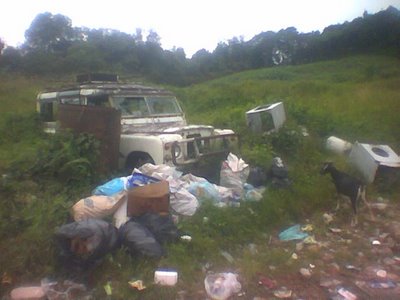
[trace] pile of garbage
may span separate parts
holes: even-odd
[[[130,176],[114,178],[95,188],[90,195],[77,201],[71,208],[72,221],[57,228],[54,234],[60,268],[69,275],[79,279],[79,274],[87,274],[101,262],[105,255],[123,246],[133,256],[145,256],[153,258],[160,258],[166,254],[164,247],[165,243],[176,242],[181,240],[190,241],[191,237],[179,231],[176,225],[181,218],[193,216],[204,201],[210,201],[217,207],[238,207],[242,201],[260,201],[266,188],[265,184],[269,178],[273,186],[288,186],[288,173],[280,158],[275,158],[268,174],[259,167],[252,168],[231,152],[222,164],[220,172],[220,185],[213,184],[206,179],[192,174],[185,174],[167,165],[146,164],[132,172]],[[205,287],[210,296],[217,295],[221,299],[241,290],[234,274],[211,274],[206,278]],[[13,290],[14,294],[44,293],[50,299],[50,295],[65,293],[67,298],[70,291],[85,293],[85,289],[73,282],[47,282],[34,291],[27,289]],[[171,285],[177,280],[177,274],[165,274],[160,270],[154,281]],[[133,282],[134,287],[143,285]]]
[[[126,248],[132,256],[142,255],[154,258],[160,258],[166,254],[163,247],[166,243],[178,241],[183,234],[177,229],[176,225],[180,218],[193,216],[203,201],[211,201],[216,207],[239,206],[241,201],[257,201],[262,199],[265,187],[256,182],[255,187],[247,182],[251,170],[248,164],[231,152],[222,164],[220,172],[220,185],[213,184],[206,179],[189,174],[185,174],[167,165],[160,165],[146,164],[132,172],[130,176],[114,178],[95,188],[90,196],[81,199],[74,204],[71,211],[74,222],[63,225],[55,233],[55,238],[59,251],[59,259],[61,266],[69,271],[84,272],[97,265],[105,255],[122,246]]]

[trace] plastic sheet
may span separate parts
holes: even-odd
[[[291,227],[290,227],[279,234],[279,239],[285,241],[303,239],[309,236],[308,234],[302,231],[300,225],[295,225]]]

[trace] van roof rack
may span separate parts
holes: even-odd
[[[100,73],[89,73],[85,74],[80,74],[76,76],[76,79],[77,83],[81,84],[86,83],[107,82],[114,82],[114,83],[118,82],[118,75],[114,74]]]

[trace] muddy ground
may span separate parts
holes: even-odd
[[[390,201],[380,198],[370,202],[373,218],[365,207],[361,209],[358,226],[351,226],[351,207],[345,206],[336,212],[330,212],[321,216],[322,220],[308,220],[301,226],[312,230],[307,232],[311,238],[287,241],[280,240],[278,231],[268,240],[269,246],[289,254],[290,258],[285,264],[265,266],[265,272],[256,275],[253,282],[245,282],[238,276],[241,286],[240,292],[231,296],[230,300],[298,299],[320,299],[345,300],[368,299],[400,299],[400,205],[398,199]],[[184,291],[179,292],[176,299],[184,300],[189,299],[211,299],[200,285],[197,294],[189,294]]]
[[[397,201],[386,201],[380,198],[371,203],[373,219],[366,208],[361,209],[358,226],[352,227],[350,223],[351,211],[349,207],[343,207],[335,214],[321,216],[324,220],[316,229],[314,224],[308,234],[315,238],[307,243],[307,238],[303,240],[283,241],[279,240],[278,235],[269,242],[271,246],[292,254],[290,261],[282,266],[267,266],[265,274],[258,275],[258,285],[249,284],[244,283],[240,293],[231,297],[230,299],[251,299],[255,300],[270,299],[344,299],[348,300],[363,299],[400,299],[400,206]]]

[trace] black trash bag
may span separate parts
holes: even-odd
[[[288,171],[287,167],[283,164],[283,162],[280,157],[275,157],[272,162],[271,169],[271,176],[283,179],[288,178]]]
[[[122,226],[119,230],[119,237],[122,244],[127,247],[131,255],[136,256],[134,255],[140,254],[154,258],[159,258],[164,255],[164,251],[161,245],[157,241],[154,236],[146,227],[139,223],[132,220],[130,220]]]
[[[250,167],[248,179],[247,177],[247,183],[248,183],[255,187],[259,187],[265,185],[265,184],[267,180],[267,174],[264,170],[263,168],[257,166],[255,167]]]
[[[288,176],[288,170],[287,168],[280,157],[274,157],[272,163],[269,173],[269,176],[268,176],[271,182],[272,187],[279,188],[285,188],[290,186],[291,182]]]
[[[174,242],[178,240],[180,236],[179,230],[175,225],[170,215],[163,215],[151,213],[147,213],[140,216],[130,219],[146,227],[153,235],[157,241],[161,244],[168,242]]]
[[[59,249],[58,258],[63,267],[72,271],[85,271],[97,265],[105,255],[111,252],[117,248],[119,244],[118,239],[118,231],[115,226],[101,219],[88,219],[63,225],[55,233],[55,240]]]

